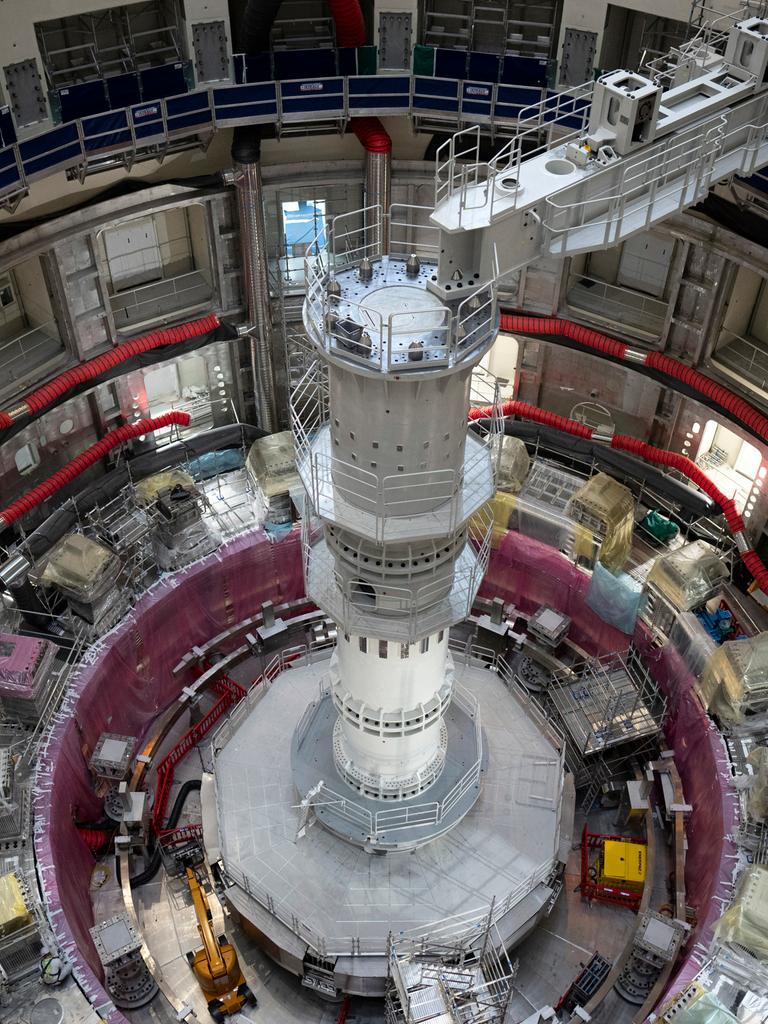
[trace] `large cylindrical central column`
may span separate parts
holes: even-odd
[[[348,783],[367,796],[383,799],[405,799],[419,794],[439,776],[445,760],[446,736],[443,715],[451,701],[453,682],[452,660],[448,652],[448,630],[442,630],[413,644],[359,636],[340,637],[331,668],[332,694],[339,717],[334,733],[334,760],[340,773]]]
[[[442,304],[426,288],[433,269],[414,255],[339,267],[320,289],[310,280],[304,320],[325,364],[318,393],[323,397],[323,418],[300,422],[311,391],[304,387],[293,409],[299,442],[298,469],[323,522],[322,539],[307,526],[306,593],[337,622],[339,639],[329,671],[331,709],[325,696],[314,706],[321,710],[295,736],[297,777],[309,781],[306,757],[321,765],[319,736],[331,740],[334,772],[349,788],[337,793],[338,780],[322,778],[329,802],[321,819],[354,841],[387,845],[386,830],[415,827],[414,835],[396,841],[418,843],[446,828],[466,810],[478,790],[480,741],[471,701],[455,689],[448,629],[468,614],[481,580],[490,540],[470,522],[494,492],[494,477],[489,444],[468,430],[471,375],[492,339],[495,322],[493,302]],[[367,835],[358,827],[370,813],[373,832]],[[382,801],[402,804],[382,811]]]

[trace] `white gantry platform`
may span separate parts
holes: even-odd
[[[308,450],[297,458],[297,469],[306,490],[311,497],[315,512],[327,522],[344,527],[353,526],[356,533],[378,543],[396,544],[448,535],[483,506],[495,493],[494,467],[488,441],[470,432],[466,436],[463,465],[456,479],[445,473],[446,479],[433,486],[440,497],[444,490],[444,501],[437,508],[407,516],[397,516],[397,504],[402,503],[403,477],[398,475],[386,477],[373,489],[360,474],[357,480],[348,472],[344,477],[345,466],[332,455],[330,428],[324,427],[312,442]],[[424,474],[408,474],[406,480],[417,494]],[[334,469],[341,475],[342,486],[334,486]],[[354,504],[350,497],[358,500],[360,504]]]
[[[561,752],[497,675],[485,669],[456,665],[456,681],[474,696],[482,716],[484,752],[482,787],[472,806],[450,832],[410,851],[377,855],[341,839],[308,816],[293,785],[291,747],[295,731],[313,703],[320,701],[327,663],[284,670],[215,756],[218,836],[206,835],[206,845],[220,845],[229,903],[251,926],[272,956],[299,975],[306,954],[331,962],[339,989],[371,995],[383,993],[387,972],[387,950],[389,934],[462,937],[469,946],[492,910],[505,941],[518,942],[541,916],[552,893],[547,883],[560,857],[561,827],[569,843],[573,805],[568,798],[563,821],[563,764]],[[336,774],[328,750],[316,767],[333,799],[348,798],[350,815],[359,795]],[[385,803],[400,815],[407,804]],[[430,803],[430,789],[422,797],[424,807]],[[360,828],[372,827],[363,818]]]

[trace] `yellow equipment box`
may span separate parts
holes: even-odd
[[[31,916],[27,907],[21,886],[15,874],[11,873],[0,877],[0,936],[5,936],[29,923]]]
[[[617,840],[605,840],[603,854],[603,876],[601,880],[605,883],[642,888],[645,881],[647,868],[647,848],[644,844],[631,842],[624,842]]]

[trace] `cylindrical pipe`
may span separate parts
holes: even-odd
[[[365,178],[366,236],[366,250],[370,256],[384,256],[389,254],[389,212],[391,201],[391,151],[382,151],[366,150]]]
[[[0,511],[0,528],[10,526],[28,512],[49,498],[87,469],[104,457],[113,449],[124,442],[170,425],[188,426],[192,417],[186,412],[172,411],[156,417],[141,420],[135,423],[119,427],[111,431],[47,479],[4,509]]]
[[[363,16],[359,0],[328,0],[328,5],[336,30],[336,44],[342,48],[357,48],[365,45],[365,28]]]
[[[681,381],[693,390],[698,392],[723,409],[768,443],[768,418],[745,400],[728,389],[678,360],[658,352],[641,352],[614,338],[564,319],[502,313],[500,320],[500,330],[537,335],[545,334],[560,335],[574,341],[583,346],[628,363],[639,364]]]
[[[236,164],[235,179],[240,226],[244,289],[248,312],[248,322],[254,326],[249,333],[251,362],[257,425],[270,432],[275,430],[277,422],[274,375],[271,341],[271,320],[269,296],[266,236],[259,157],[248,162]]]
[[[77,366],[60,374],[32,392],[13,408],[0,412],[0,430],[9,428],[16,421],[24,416],[39,413],[73,388],[80,384],[96,378],[107,371],[141,353],[165,346],[175,344],[214,330],[221,324],[217,315],[210,315],[187,323],[165,329],[161,329],[128,341],[101,355],[81,363]]]

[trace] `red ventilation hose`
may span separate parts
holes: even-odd
[[[328,0],[329,9],[335,25],[338,46],[346,48],[356,48],[364,46],[366,41],[364,20],[359,0]],[[377,117],[357,117],[350,120],[350,126],[367,152],[380,153],[390,153],[392,149],[392,140]]]
[[[113,430],[47,479],[0,512],[0,527],[7,527],[47,499],[123,442],[171,425],[188,426],[191,418],[187,412],[172,411],[157,417],[141,420],[133,424],[121,426]]]
[[[364,20],[359,0],[328,0],[328,6],[336,28],[336,42],[340,48],[356,48],[364,46],[366,41]]]
[[[610,446],[659,465],[674,469],[681,473],[708,495],[722,510],[743,562],[763,592],[768,594],[768,571],[755,551],[751,548],[745,533],[745,524],[732,499],[724,494],[691,459],[684,455],[655,447],[637,439],[623,435],[613,435],[610,440]],[[584,424],[519,401],[509,401],[501,405],[500,410],[503,416],[516,416],[549,426],[581,438],[596,441],[609,440]],[[474,420],[490,416],[494,410],[490,407],[470,408],[469,419]]]
[[[380,120],[375,117],[359,117],[350,119],[350,125],[361,143],[368,152],[379,153],[390,153],[392,149],[392,143],[391,138],[384,128]]]
[[[546,318],[507,314],[502,314],[500,324],[501,331],[518,332],[529,334],[552,334],[566,337],[584,346],[629,363],[644,365],[681,381],[691,388],[717,404],[750,429],[764,441],[768,442],[768,418],[746,401],[728,389],[674,358],[655,352],[645,352],[601,333],[560,318]]]
[[[78,385],[93,379],[136,355],[157,348],[178,343],[209,332],[221,325],[217,315],[210,315],[188,323],[152,332],[122,344],[106,353],[86,361],[71,369],[66,371],[28,395],[14,412],[0,411],[0,430],[9,428],[20,416],[38,413],[55,402],[59,398]]]
[[[111,837],[110,833],[102,830],[79,827],[77,831],[86,844],[93,855],[97,855],[105,848]]]

